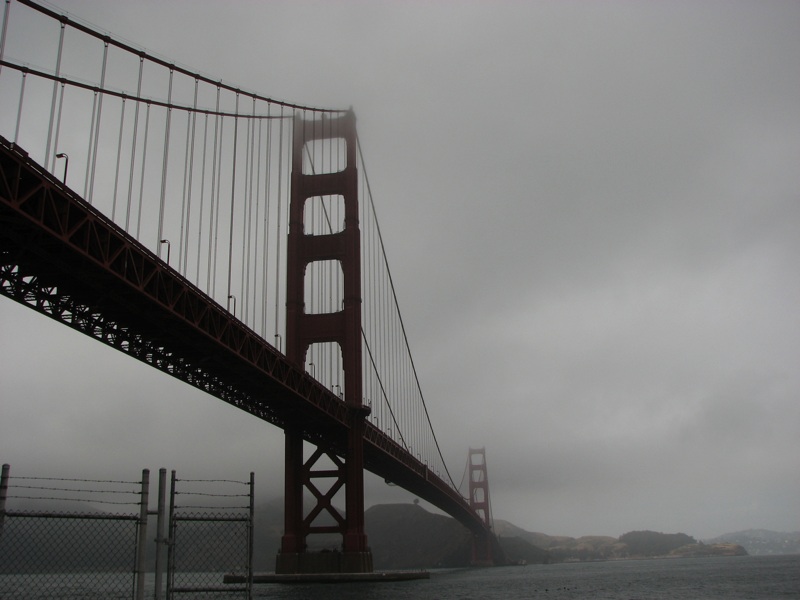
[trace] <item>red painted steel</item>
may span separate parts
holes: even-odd
[[[485,448],[475,449],[469,448],[469,500],[470,508],[482,519],[487,532],[491,530],[492,522]],[[493,564],[492,541],[493,536],[483,535],[474,535],[472,549],[472,563],[476,565]]]
[[[312,527],[313,517],[324,510],[335,517],[338,526],[324,528],[325,532],[333,530],[342,534],[344,554],[368,552],[364,523],[363,477],[364,461],[364,420],[370,411],[362,403],[361,290],[360,241],[356,152],[355,117],[351,111],[343,116],[312,121],[296,117],[294,127],[291,194],[287,248],[287,306],[286,329],[287,358],[300,368],[304,367],[309,346],[314,343],[335,342],[341,348],[344,376],[344,401],[348,411],[348,437],[344,463],[339,466],[333,488],[345,488],[345,514],[343,518],[330,504],[329,497],[318,495],[311,479],[310,465],[319,457],[315,454],[306,464],[297,448],[299,435],[294,428],[286,428],[285,531],[282,540],[281,553],[304,553],[308,534],[321,531]],[[339,261],[344,281],[343,307],[339,311],[321,314],[306,314],[305,309],[305,270],[314,261]],[[314,235],[304,232],[304,208],[309,197],[340,195],[344,203],[344,228],[337,233]],[[307,143],[343,138],[345,146],[345,166],[340,172],[320,174],[303,173],[303,154]],[[317,503],[307,518],[303,517],[303,488],[310,490]]]

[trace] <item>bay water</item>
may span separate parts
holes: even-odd
[[[473,569],[432,570],[428,579],[397,582],[373,582],[326,584],[255,584],[253,598],[289,600],[514,600],[519,599],[576,600],[777,600],[800,599],[800,555],[757,556],[613,561]],[[131,598],[132,586],[131,574],[96,574],[85,580],[71,574],[27,576],[6,574],[0,576],[0,596],[3,600],[56,598],[68,600],[89,599]],[[243,597],[238,594],[179,594],[174,597],[181,600]],[[222,581],[222,574],[194,574],[204,581]],[[153,598],[153,575],[148,573],[146,598]]]
[[[456,570],[432,571],[429,579],[393,583],[305,584],[282,585],[270,584],[255,586],[254,597],[290,600],[310,599],[321,600],[409,600],[426,599],[449,600],[511,600],[532,598],[554,600],[591,599],[604,600],[662,599],[679,600],[737,600],[744,599],[775,600],[800,599],[800,555],[635,560]]]

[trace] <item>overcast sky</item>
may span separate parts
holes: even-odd
[[[53,4],[150,51],[266,96],[314,106],[354,108],[373,194],[409,338],[434,426],[454,477],[459,480],[470,447],[486,447],[494,515],[532,531],[558,535],[618,535],[638,528],[708,537],[747,528],[800,530],[800,18],[800,3],[794,1],[578,2],[273,2],[56,0]],[[0,457],[18,475],[135,476],[142,467],[176,469],[183,476],[256,475],[262,497],[281,493],[283,436],[279,430],[8,300],[0,297],[0,375],[2,382]],[[411,495],[371,480],[366,501],[411,500]]]

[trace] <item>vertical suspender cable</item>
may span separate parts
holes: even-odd
[[[329,261],[327,270],[328,308],[331,312],[344,310],[344,300],[343,285],[340,289],[341,278],[339,274],[343,271],[341,261]],[[328,380],[331,385],[336,384],[341,386],[340,377],[340,366],[338,358],[340,352],[335,344],[330,344],[328,348],[329,375]],[[333,232],[333,223],[335,206],[338,201],[336,196],[326,196],[321,200],[322,213],[321,217],[324,221],[325,233]],[[334,143],[339,143],[334,139],[333,124],[329,121],[329,131],[325,142],[328,152],[328,166],[327,171],[331,173],[336,172]],[[359,400],[363,401],[363,380],[362,383],[362,396]],[[360,278],[360,272],[356,275]]]
[[[0,29],[0,61],[2,61],[4,56],[4,51],[8,25],[9,19],[10,4],[10,0],[6,0],[3,15],[3,22],[2,29]],[[2,71],[2,67],[0,64],[0,72]]]
[[[259,251],[260,229],[260,195],[261,162],[262,122],[260,118],[255,116],[256,112],[254,98],[252,132],[251,176],[250,199],[250,241],[248,245],[248,282],[247,286],[248,306],[248,322],[253,330],[258,331],[258,318],[257,311],[259,276],[257,259]]]
[[[225,122],[224,117],[220,120],[219,142],[218,153],[219,157],[217,161],[217,182],[215,191],[213,231],[213,258],[212,277],[211,284],[212,288],[211,293],[213,297],[216,290],[216,284],[217,266],[219,255],[219,232],[220,218],[222,179],[222,172],[223,166],[222,161],[222,157],[224,137],[224,128]]]
[[[243,206],[243,214],[245,218],[242,252],[242,288],[241,293],[242,299],[241,320],[248,323],[248,318],[250,303],[250,288],[251,266],[253,206],[253,182],[255,146],[256,99],[253,95],[251,117],[247,122],[247,131],[245,193],[245,202]]]
[[[313,282],[314,276],[317,271],[315,262],[305,264],[303,288],[303,301],[305,305],[305,313],[314,312],[315,307],[313,291],[314,289]],[[316,144],[312,137],[311,141],[307,144],[306,140],[308,137],[306,134],[307,122],[305,111],[302,116],[301,124],[303,129],[303,133],[302,137],[305,151],[301,168],[303,174],[310,173],[314,173],[313,157],[310,157],[309,152],[316,152]],[[313,356],[314,348],[312,345],[311,349],[312,355],[307,361],[313,363]],[[303,211],[304,227],[305,225],[305,206]],[[310,227],[313,226],[313,219],[310,217]],[[294,167],[294,161],[292,157],[292,170]],[[296,139],[296,136],[290,136],[292,138]],[[294,142],[292,142],[292,147],[294,146]]]
[[[146,109],[144,137],[142,147],[142,153],[141,172],[137,218],[136,239],[140,238],[144,192],[147,150],[148,139],[151,107],[151,105],[148,101]]]
[[[338,268],[337,261],[327,261],[323,268],[320,269],[320,288],[319,292],[320,302],[320,310],[326,310],[326,312],[333,312],[339,308],[334,304],[335,298],[335,291],[332,285],[333,277],[332,268]],[[320,140],[321,152],[320,163],[325,171],[331,173],[330,162],[331,153],[329,139],[325,137],[325,120],[323,119],[320,124],[322,132],[322,139]],[[328,368],[328,381],[332,381],[332,358],[331,354],[334,344],[327,344],[327,350],[323,355],[322,360]],[[326,215],[326,208],[325,203],[326,197],[322,196],[319,200],[318,218],[320,223],[319,231],[324,232],[323,220]],[[326,147],[328,150],[327,160],[328,164],[326,169]],[[324,299],[327,294],[327,305]],[[315,117],[314,121],[316,125],[317,120]],[[323,351],[322,346],[319,350]]]
[[[339,291],[339,279],[338,274],[342,269],[339,261],[330,261],[327,271],[329,295],[329,309],[332,313],[343,309],[343,298]],[[333,125],[331,120],[328,120],[329,133],[324,143],[328,150],[328,172],[335,172],[333,161],[334,155],[332,144],[334,143],[333,134]],[[334,366],[338,367],[336,357],[339,353],[334,344],[329,344],[328,349],[329,375],[328,380],[332,385],[334,374]],[[322,216],[327,223],[329,233],[332,229],[331,216],[333,197],[327,195],[328,206],[325,205],[325,198],[321,198]],[[325,121],[323,118],[322,125],[324,128]]]
[[[396,332],[396,322],[390,301],[388,299],[388,293],[386,293],[387,299],[387,311],[389,315],[389,322],[387,327],[391,353],[390,362],[390,369],[393,385],[393,397],[400,406],[403,423],[403,432],[405,437],[406,449],[411,451],[411,445],[410,441],[413,433],[409,424],[408,411],[408,404],[402,395],[399,377],[399,359],[397,351]]]
[[[370,331],[374,332],[376,327],[375,321],[376,319],[376,300],[375,296],[376,290],[376,280],[374,254],[374,227],[370,226],[369,231],[370,246],[369,249],[370,273],[371,281],[369,286],[371,295],[370,302],[370,311],[371,315],[370,320]],[[380,401],[380,422],[385,424],[385,418],[384,403]],[[380,398],[374,391],[374,398],[377,402]],[[369,203],[364,202],[365,215]],[[361,190],[365,189],[362,182]],[[362,171],[362,179],[363,177],[363,168]]]
[[[241,251],[240,278],[240,289],[239,294],[241,299],[240,318],[243,322],[249,311],[249,250],[251,246],[252,194],[253,143],[254,133],[252,126],[255,118],[243,117],[246,128],[244,163],[245,173],[242,182],[242,219],[241,236],[242,240]]]
[[[58,148],[59,137],[61,124],[61,119],[63,110],[64,98],[64,94],[66,85],[62,82],[61,84],[58,103],[58,107],[54,140],[53,146],[54,150],[53,154],[55,157],[55,152]]]
[[[115,222],[115,218],[117,203],[117,194],[119,179],[121,156],[121,151],[123,135],[126,103],[126,97],[123,96],[121,106],[119,131],[118,134],[117,153],[114,184],[111,219]]]
[[[63,20],[60,24],[60,30],[59,41],[55,71],[54,75],[50,114],[46,148],[45,155],[45,169],[52,171],[55,164],[55,153],[51,153],[51,145],[55,115],[55,108],[58,86],[58,78],[60,75],[61,63],[63,51],[63,46],[66,24]]]
[[[212,256],[212,251],[214,247],[214,232],[216,197],[217,154],[218,142],[218,138],[220,135],[220,116],[219,112],[221,87],[217,85],[214,127],[214,147],[212,163],[212,175],[210,197],[209,230],[208,256],[207,275],[207,293],[213,297],[212,278],[212,265],[216,263],[215,257]]]
[[[203,148],[201,175],[201,184],[198,231],[197,238],[197,250],[196,265],[195,284],[200,285],[200,269],[202,248],[203,226],[204,205],[206,176],[207,152],[208,118],[208,112],[206,112],[204,119]]]
[[[197,108],[199,79],[195,76],[193,107],[187,118],[187,156],[185,160],[184,187],[184,201],[182,210],[181,227],[181,241],[179,255],[179,265],[181,265],[180,271],[185,275],[187,274],[189,248],[191,213],[191,205],[195,143]],[[188,160],[188,175],[186,169],[186,164]]]
[[[264,213],[264,235],[262,257],[263,272],[262,279],[262,300],[261,304],[262,312],[262,337],[266,338],[268,329],[268,280],[269,274],[268,259],[270,211],[270,199],[272,152],[272,130],[271,105],[267,104],[267,129],[266,152],[266,166],[264,200],[265,204]]]
[[[18,142],[21,119],[22,115],[22,111],[24,96],[25,86],[27,75],[27,69],[24,69],[22,73],[22,80],[21,84],[19,101],[17,115],[17,120],[15,129],[14,144],[16,145]]]
[[[247,201],[249,190],[251,160],[250,149],[251,137],[250,122],[251,120],[243,116],[246,134],[244,142],[244,174],[242,188],[242,195],[243,199],[242,206],[241,247],[241,258],[239,266],[239,289],[236,295],[239,299],[239,311],[240,315],[244,315],[246,311],[245,281],[246,277],[246,256],[248,229],[248,203]],[[245,320],[240,316],[240,320]]]
[[[373,278],[372,245],[371,239],[372,227],[368,225],[370,222],[367,215],[367,203],[363,201],[363,194],[359,205],[362,212],[362,216],[361,221],[364,225],[365,231],[364,239],[362,268],[364,283],[364,289],[369,296],[365,304],[363,309],[365,313],[365,321],[368,331],[373,331]],[[377,423],[381,422],[380,404],[374,390],[373,385],[374,376],[369,379],[369,386],[366,391],[369,399],[375,400],[373,407],[373,417]],[[363,173],[362,180],[359,186],[359,190],[363,190]],[[369,346],[369,340],[363,336],[365,344]],[[369,372],[365,367],[364,372]]]
[[[183,250],[184,244],[184,239],[188,229],[186,225],[187,204],[188,200],[187,195],[187,189],[189,177],[189,158],[190,152],[191,122],[193,111],[186,111],[186,137],[184,151],[184,167],[181,196],[181,209],[179,221],[179,238],[177,251],[178,255],[177,262],[177,268],[179,272],[184,272],[182,269],[185,254]]]
[[[161,258],[161,247],[160,240],[164,238],[163,231],[167,181],[171,120],[172,108],[171,104],[172,96],[174,73],[174,69],[170,67],[169,74],[169,78],[166,119],[162,167],[161,188],[159,210],[159,216],[156,241],[157,249],[157,255]]]
[[[134,119],[132,140],[131,147],[131,163],[129,173],[129,180],[126,215],[125,226],[127,232],[130,224],[130,217],[132,198],[136,148],[138,129],[139,113],[141,102],[141,92],[143,73],[144,56],[140,54],[139,61],[139,70],[137,88],[137,94],[136,105],[134,113]]]
[[[104,84],[106,75],[109,41],[107,36],[104,40],[104,49],[99,92],[95,92],[97,107],[93,147],[91,150],[91,172],[88,196],[86,199],[89,204],[92,204],[94,183],[96,170],[97,154],[99,141],[104,90]]]
[[[248,203],[247,266],[246,271],[247,277],[245,289],[245,308],[243,315],[250,317],[251,306],[254,312],[256,282],[254,278],[256,274],[253,265],[253,254],[254,244],[257,248],[257,233],[258,215],[257,196],[256,192],[260,171],[258,170],[259,162],[256,158],[260,151],[260,145],[256,143],[256,125],[261,123],[256,117],[256,99],[254,95],[253,99],[252,116],[250,126],[251,133],[250,150],[250,169]],[[253,314],[250,324],[255,330],[255,315]]]
[[[390,314],[386,304],[385,279],[382,278],[381,283],[379,302],[381,307],[381,314],[380,321],[382,329],[379,335],[383,341],[382,346],[382,376],[386,378],[388,382],[387,388],[388,392],[387,402],[391,402],[396,412],[398,421],[395,422],[395,430],[398,435],[402,432],[402,407],[398,406],[393,391],[393,382],[391,370],[391,341],[386,330],[386,324]]]
[[[275,293],[275,328],[274,333],[276,341],[280,341],[279,324],[279,313],[280,295],[278,291],[280,288],[280,273],[281,223],[282,193],[283,156],[284,107],[282,104],[279,125],[278,148],[278,188],[277,203],[276,226]],[[279,343],[278,349],[282,351]],[[290,150],[291,152],[291,145],[289,145]]]
[[[98,92],[96,87],[93,93],[93,103],[92,112],[89,129],[89,138],[87,148],[86,169],[85,173],[83,197],[88,200],[89,183],[91,166],[91,152],[93,145],[94,127],[96,112]]]
[[[232,279],[233,241],[233,236],[235,211],[236,160],[237,162],[238,136],[239,104],[239,93],[237,90],[236,99],[234,123],[232,162],[230,214],[229,235],[228,269],[227,286],[228,311],[230,311],[230,303]]]
[[[261,204],[260,200],[261,184],[262,155],[263,141],[263,119],[258,119],[258,140],[257,144],[258,150],[256,163],[257,167],[256,182],[256,188],[254,196],[256,205],[256,209],[253,226],[255,230],[255,246],[253,252],[254,263],[253,268],[253,329],[257,331],[263,331],[263,327],[257,327],[256,322],[262,322],[260,310],[258,316],[256,313],[259,304],[263,305],[265,299],[263,295],[259,297],[258,283],[262,282],[258,263],[260,235],[261,231],[260,222]]]

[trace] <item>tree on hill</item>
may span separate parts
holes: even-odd
[[[697,544],[696,540],[692,537],[682,533],[668,534],[650,531],[633,531],[620,536],[619,541],[625,544],[628,549],[629,555],[636,556],[663,556],[668,554],[675,549],[688,544]]]

